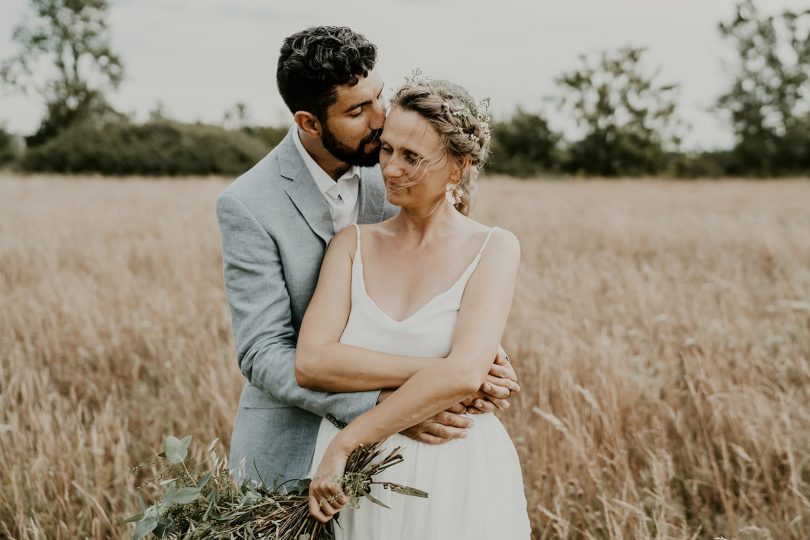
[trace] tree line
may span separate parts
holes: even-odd
[[[680,146],[685,127],[677,107],[678,83],[660,81],[660,68],[649,68],[644,47],[624,47],[580,56],[578,65],[555,78],[555,93],[548,98],[559,112],[576,123],[580,135],[571,139],[552,129],[546,114],[519,109],[494,124],[494,152],[488,171],[518,176],[561,175],[634,176],[662,175],[687,177],[807,175],[810,171],[810,9],[770,14],[762,13],[753,0],[739,0],[731,19],[718,23],[718,31],[734,49],[734,61],[726,90],[715,101],[714,111],[725,118],[734,135],[734,146],[727,150],[684,152]],[[171,120],[159,107],[145,123],[137,123],[112,107],[107,97],[122,84],[124,69],[121,59],[111,48],[107,22],[108,0],[29,0],[35,17],[13,30],[19,53],[0,62],[0,80],[10,89],[40,96],[46,112],[36,132],[22,139],[0,128],[0,162],[29,171],[146,175],[237,174],[249,168],[284,136],[287,128],[251,125],[244,103],[227,112],[220,125],[186,124]]]

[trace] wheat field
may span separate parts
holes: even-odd
[[[805,180],[693,182],[641,181],[519,181],[492,178],[482,182],[474,217],[513,230],[521,240],[523,256],[517,292],[504,343],[517,368],[523,390],[502,417],[520,453],[535,538],[704,538],[777,539],[810,537],[810,183]],[[227,179],[128,179],[0,176],[0,536],[17,539],[127,538],[134,529],[122,520],[136,511],[136,478],[129,468],[154,456],[167,434],[190,435],[203,446],[218,436],[220,453],[226,453],[242,380],[235,362],[213,203]]]

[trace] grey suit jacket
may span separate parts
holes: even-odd
[[[242,392],[231,442],[231,468],[238,482],[247,477],[271,485],[275,482],[303,478],[310,468],[320,420],[325,417],[338,424],[347,423],[375,405],[379,392],[327,393],[300,388],[296,383],[294,366],[296,342],[303,316],[314,291],[326,247],[334,232],[328,204],[309,173],[292,139],[297,134],[294,125],[283,141],[255,166],[232,183],[217,198],[216,209],[221,235],[225,286],[231,313],[238,365],[247,381]],[[394,215],[399,209],[387,203],[379,167],[360,169],[358,223],[378,222]]]

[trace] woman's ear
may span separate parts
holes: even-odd
[[[294,115],[294,120],[299,129],[304,133],[320,138],[322,132],[322,128],[319,119],[313,114],[306,111],[297,111]]]
[[[453,183],[459,183],[468,173],[472,165],[472,157],[466,156],[460,160],[458,160],[456,166],[453,171],[451,177],[453,179]]]

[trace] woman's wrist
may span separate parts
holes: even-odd
[[[352,424],[350,424],[342,429],[334,438],[332,442],[336,449],[348,456],[355,449],[362,444],[362,440],[358,436],[354,429],[351,428]]]

